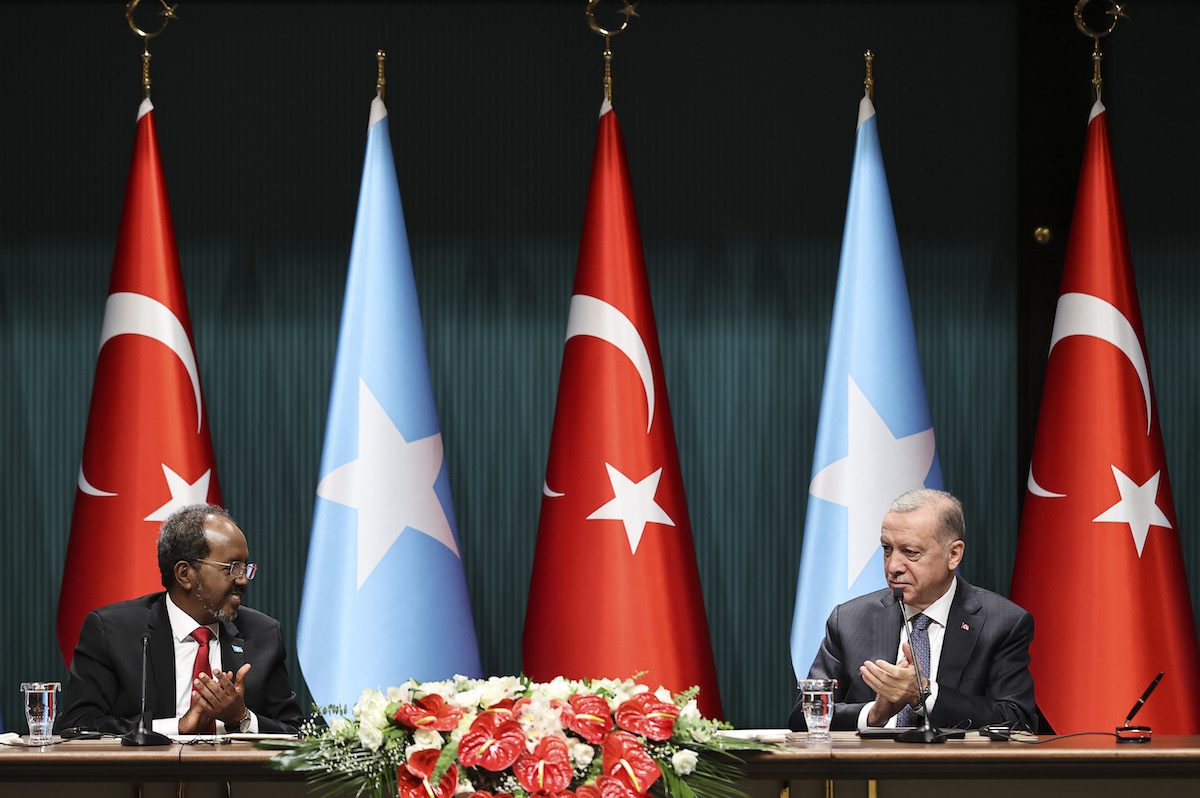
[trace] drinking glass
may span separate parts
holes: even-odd
[[[835,691],[838,685],[837,679],[805,679],[798,682],[798,688],[801,693],[802,709],[808,731],[808,740],[829,740],[829,729],[832,717]]]
[[[61,685],[57,682],[28,682],[20,684],[25,696],[24,709],[29,729],[29,744],[36,746],[48,745],[52,740],[52,731],[56,715],[57,695]]]

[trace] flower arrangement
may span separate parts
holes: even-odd
[[[343,709],[323,727],[314,720],[306,722],[299,741],[273,741],[262,744],[281,751],[268,763],[278,770],[307,772],[310,781],[329,787],[329,793],[408,798],[644,798],[651,793],[669,798],[734,798],[743,794],[734,784],[741,775],[739,750],[765,750],[772,746],[719,734],[730,726],[701,716],[696,706],[697,687],[677,695],[630,680],[569,680],[559,677],[548,683],[534,683],[523,677],[494,677],[478,681],[459,676],[447,681],[418,683],[413,680],[384,692],[365,690],[347,718]]]

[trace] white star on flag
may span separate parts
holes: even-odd
[[[847,587],[852,586],[878,548],[882,519],[891,501],[906,491],[922,487],[932,464],[935,452],[935,437],[931,428],[897,439],[852,377],[848,377],[848,454],[828,465],[815,475],[810,485],[810,495],[848,508],[848,524]]]
[[[1156,503],[1161,471],[1157,471],[1146,483],[1139,485],[1114,465],[1110,465],[1112,470],[1121,499],[1115,504],[1093,519],[1094,522],[1125,523],[1129,525],[1139,558],[1141,557],[1150,526],[1157,526],[1171,529],[1172,525]]]
[[[212,471],[208,469],[194,483],[190,483],[163,463],[162,469],[172,498],[145,518],[146,521],[163,521],[176,511],[190,505],[207,503],[210,479]]]
[[[674,527],[676,525],[654,498],[663,472],[661,467],[636,484],[612,465],[605,463],[615,497],[588,516],[586,520],[618,520],[622,522],[631,548],[631,553],[635,554],[647,524],[653,522]]]
[[[456,556],[460,556],[447,516],[434,487],[443,462],[442,435],[436,434],[410,442],[405,439],[364,381],[359,379],[358,457],[333,470],[322,479],[317,488],[317,496],[358,510],[357,543],[357,588],[361,587],[406,528],[422,533],[444,545]]]

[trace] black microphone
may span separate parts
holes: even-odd
[[[150,635],[147,633],[142,635],[141,642],[142,646],[141,665],[141,704],[137,729],[127,734],[121,738],[121,745],[126,746],[160,746],[172,744],[171,738],[147,728],[146,721],[147,660]]]
[[[951,737],[961,737],[965,734],[960,730],[939,730],[932,726],[926,702],[930,692],[921,672],[919,663],[914,653],[912,663],[921,709],[922,721],[921,725],[897,735],[895,741],[906,743],[943,743]],[[913,636],[913,629],[904,607],[902,588],[893,588],[893,594],[901,616],[902,625],[907,631],[910,647]]]

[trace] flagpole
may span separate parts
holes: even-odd
[[[176,10],[178,3],[170,5],[164,0],[159,0],[162,9],[158,14],[164,18],[158,29],[154,31],[148,31],[139,26],[134,17],[134,13],[142,0],[128,0],[124,10],[124,17],[132,32],[143,41],[141,86],[144,99],[149,99],[151,90],[149,41],[161,34],[172,20],[177,20]]]
[[[385,73],[385,68],[386,52],[380,48],[376,53],[377,65],[377,95],[381,101],[385,101],[386,80]]]
[[[604,37],[604,48],[603,52],[604,68],[603,88],[605,98],[611,106],[612,100],[612,54],[611,41],[613,37],[623,32],[628,28],[632,18],[640,17],[636,10],[637,2],[630,3],[629,0],[622,0],[624,6],[616,12],[625,18],[617,28],[610,30],[603,27],[596,19],[595,8],[601,0],[587,0],[585,14],[590,28],[596,33]]]
[[[1118,0],[1109,0],[1110,7],[1105,16],[1111,17],[1111,21],[1106,29],[1097,31],[1089,26],[1083,17],[1083,10],[1091,0],[1077,0],[1073,13],[1076,26],[1081,33],[1093,40],[1093,50],[1092,54],[1093,70],[1092,84],[1095,102],[1099,102],[1101,98],[1102,81],[1101,64],[1103,56],[1101,49],[1100,40],[1109,35],[1114,31],[1119,19],[1128,17],[1125,11],[1124,4]]]
[[[864,89],[868,99],[874,104],[874,91],[875,83],[873,67],[875,56],[872,50],[869,49],[864,52],[865,70]]]

